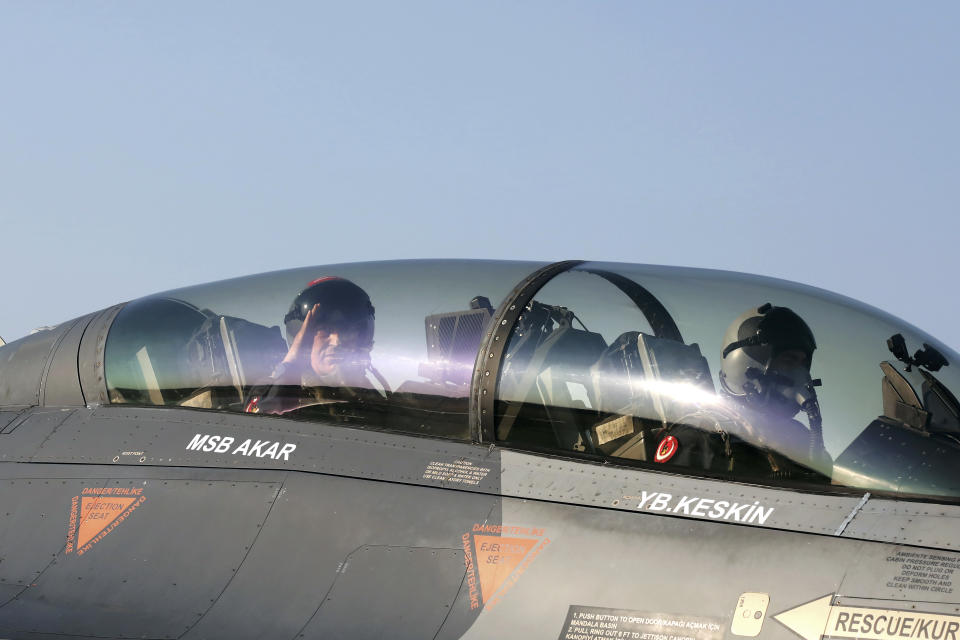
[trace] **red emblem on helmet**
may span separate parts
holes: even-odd
[[[662,463],[669,461],[674,456],[678,450],[679,446],[678,440],[673,435],[668,435],[662,439],[655,453],[655,462]]]

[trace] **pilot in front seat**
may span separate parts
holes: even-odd
[[[385,398],[389,390],[385,381],[372,365],[370,355],[373,345],[375,311],[368,295],[362,288],[347,279],[332,276],[316,279],[297,295],[284,319],[288,352],[274,369],[269,381],[253,390],[244,406],[247,413],[281,414],[319,405],[330,406],[333,414],[336,405]]]
[[[661,434],[654,457],[654,461],[749,477],[807,479],[822,480],[829,472],[831,462],[823,446],[820,412],[814,387],[820,382],[811,379],[810,372],[816,341],[807,323],[789,308],[768,304],[744,312],[732,323],[725,334],[720,377],[721,395],[726,401],[706,419],[702,412],[693,420],[682,420],[670,426]],[[807,415],[809,428],[794,418],[802,409]]]

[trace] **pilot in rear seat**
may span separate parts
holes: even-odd
[[[245,412],[282,414],[308,407],[329,406],[333,415],[337,414],[336,405],[362,403],[367,400],[384,399],[388,391],[386,382],[371,364],[370,353],[373,347],[375,311],[368,295],[362,288],[347,279],[332,276],[315,279],[297,295],[284,319],[288,352],[274,370],[269,381],[253,390],[246,403]]]
[[[823,481],[823,475],[829,477],[831,462],[824,449],[819,406],[814,388],[820,381],[811,379],[810,371],[816,343],[812,332],[804,320],[789,308],[767,304],[744,312],[732,323],[725,334],[720,382],[722,404],[706,418],[702,411],[692,420],[681,420],[664,430],[657,445],[654,461],[749,477]],[[801,411],[805,411],[809,427],[794,418]]]

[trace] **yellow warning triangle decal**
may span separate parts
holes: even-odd
[[[82,547],[104,530],[132,504],[138,499],[136,498],[114,497],[95,496],[97,497],[82,497],[80,512],[80,522],[77,537],[77,548]]]
[[[481,590],[483,602],[487,603],[490,598],[514,571],[524,558],[540,540],[525,538],[513,538],[485,535],[474,535],[475,550],[477,560],[476,564],[481,586]]]

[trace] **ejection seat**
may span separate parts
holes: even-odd
[[[287,346],[278,326],[268,327],[250,322],[244,319],[217,314],[206,309],[200,311],[206,319],[193,334],[184,349],[186,364],[204,384],[178,405],[182,406],[242,411],[243,403],[250,389],[268,380],[273,370],[286,354]]]
[[[698,409],[698,400],[716,397],[708,363],[696,343],[688,344],[672,339],[661,338],[637,331],[621,333],[590,370],[601,419],[589,431],[598,452],[614,457],[647,461],[652,460],[659,432],[671,425],[680,422]]]
[[[512,346],[506,357],[504,372],[501,378],[499,397],[504,400],[497,425],[497,439],[518,443],[567,450],[593,450],[591,445],[583,440],[585,429],[596,420],[596,407],[589,380],[589,370],[608,346],[600,334],[572,327],[573,314],[564,309],[565,317],[539,341],[522,341]],[[518,422],[523,422],[523,429],[513,429]]]

